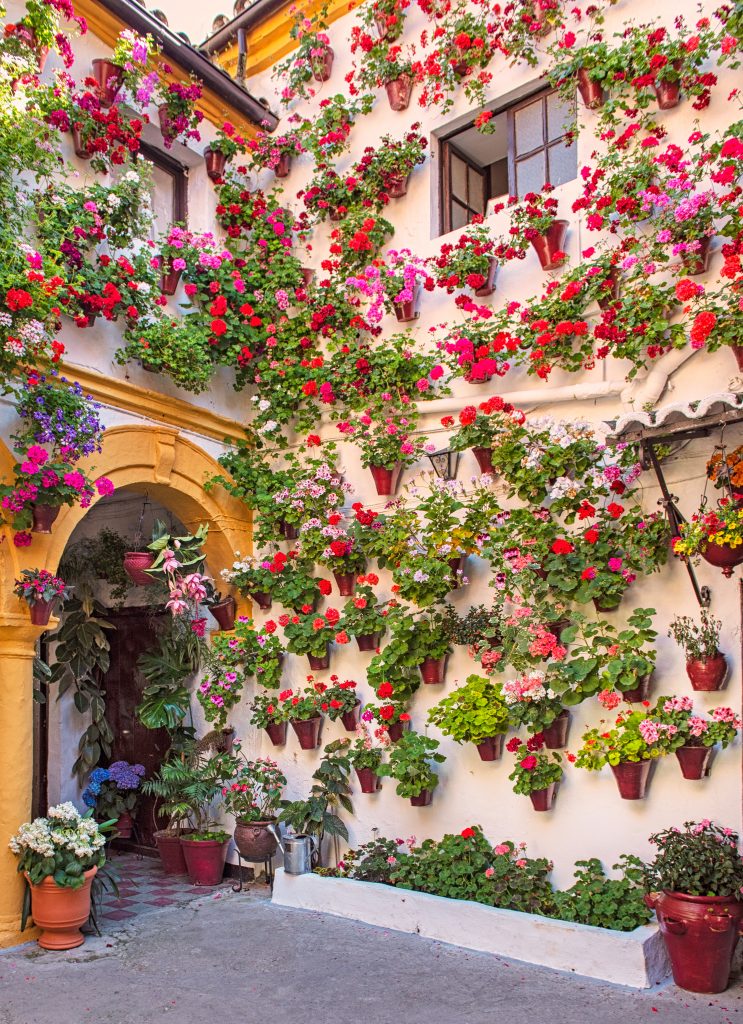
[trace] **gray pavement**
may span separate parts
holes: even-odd
[[[261,889],[239,894],[221,890],[199,898],[191,904],[148,914],[86,941],[82,948],[64,953],[48,953],[31,944],[0,954],[0,1023],[5,1024],[220,1024],[429,1024],[630,1024],[653,1021],[671,1024],[743,1024],[743,989],[737,973],[731,990],[719,996],[695,996],[666,985],[640,993],[526,965],[316,913],[271,906]]]

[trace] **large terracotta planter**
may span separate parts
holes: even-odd
[[[638,762],[623,762],[611,766],[622,799],[635,800],[644,798],[651,764],[650,759]]]
[[[632,703],[636,703],[644,701],[648,699],[650,693],[653,675],[652,671],[640,678],[637,686],[629,690],[623,691],[623,696],[625,700]]]
[[[432,801],[432,790],[424,789],[416,796],[410,797],[410,804],[415,807],[421,807],[430,805]]]
[[[87,921],[90,914],[90,893],[92,880],[98,869],[94,867],[84,873],[84,882],[82,887],[75,889],[61,887],[51,878],[45,878],[39,885],[29,884],[31,892],[32,916],[35,924],[41,929],[42,933],[38,941],[42,948],[53,950],[64,950],[79,947],[85,940],[79,928]]]
[[[381,789],[381,778],[371,769],[367,768],[355,769],[357,775],[362,793],[368,794],[372,794]]]
[[[213,886],[220,883],[223,876],[229,840],[195,840],[183,836],[180,841],[182,846],[189,879],[193,885],[202,886]]]
[[[50,534],[52,531],[52,526],[61,511],[61,506],[55,506],[39,503],[32,505],[32,521],[31,532],[41,534]]]
[[[399,721],[395,723],[387,726],[387,731],[391,742],[396,743],[400,741],[405,731],[409,729],[410,725],[410,721]]]
[[[655,911],[671,962],[674,981],[681,988],[689,991],[710,994],[722,992],[728,987],[732,960],[738,940],[743,914],[743,904],[732,898],[716,896],[710,897],[692,896],[682,893],[665,891],[661,893],[652,893],[645,897],[647,904]]]
[[[402,111],[408,108],[413,88],[413,80],[411,76],[404,74],[398,78],[385,83],[385,88],[390,106],[393,111]]]
[[[270,593],[262,591],[257,590],[250,592],[250,597],[258,606],[262,610],[266,611],[271,609],[272,605],[272,598]]]
[[[316,749],[319,745],[322,722],[322,716],[318,715],[307,720],[292,720],[291,725],[299,741],[301,749],[306,750]]]
[[[476,446],[471,449],[477,461],[482,474],[487,474],[494,475],[494,469],[492,461],[492,449],[490,448]]]
[[[207,176],[212,182],[219,182],[223,177],[227,162],[227,158],[225,154],[213,149],[208,145],[204,151],[204,157]]]
[[[168,875],[184,875],[188,872],[181,844],[181,834],[164,830],[155,832],[154,836],[164,873]]]
[[[33,625],[43,626],[48,624],[51,614],[54,601],[37,600],[34,604],[29,605],[30,620]]]
[[[724,576],[728,577],[732,576],[733,569],[743,562],[743,545],[734,548],[727,544],[719,544],[708,541],[700,551],[701,556],[710,564],[721,569]]]
[[[215,605],[210,606],[210,611],[222,631],[229,631],[233,630],[235,626],[236,610],[236,602],[234,596],[230,595],[226,598]]]
[[[695,691],[714,691],[722,689],[726,677],[728,668],[725,655],[719,652],[713,657],[698,659],[691,659],[686,662],[686,672]]]
[[[340,596],[345,597],[349,597],[353,595],[356,578],[356,573],[352,572],[348,573],[343,573],[333,572]]]
[[[544,812],[548,811],[552,808],[554,800],[556,787],[556,783],[551,783],[548,787],[535,791],[529,794],[534,810],[540,812]]]
[[[118,817],[115,828],[115,838],[124,839],[130,839],[133,833],[134,823],[130,812],[124,812]]]
[[[679,762],[683,778],[690,780],[699,780],[709,773],[709,765],[713,747],[686,745],[674,751]]]
[[[96,83],[96,93],[102,107],[111,107],[123,82],[123,68],[107,59],[93,59],[92,64],[92,76]]]
[[[505,735],[501,734],[487,738],[476,744],[477,749],[480,759],[485,762],[491,762],[501,759],[504,745]]]
[[[486,297],[494,293],[495,289],[495,283],[498,267],[498,260],[494,257],[490,257],[489,261],[487,274],[484,282],[480,287],[476,288],[474,293],[476,297]]]
[[[545,747],[552,750],[565,748],[567,745],[567,741],[571,718],[570,710],[564,708],[551,724],[542,731]]]
[[[605,99],[605,93],[603,87],[597,82],[591,79],[588,70],[584,68],[580,68],[577,73],[577,87],[584,105],[587,109],[596,110],[603,106]]]
[[[326,651],[325,655],[319,656],[308,654],[309,665],[312,671],[321,671],[329,669],[330,659],[329,652],[326,647]]]
[[[367,652],[376,650],[379,646],[382,634],[380,633],[375,633],[371,634],[368,634],[356,636],[356,640],[359,651]]]
[[[282,153],[274,169],[275,177],[282,179],[287,177],[290,173],[292,165],[292,157],[290,153]]]
[[[124,557],[123,563],[123,567],[126,573],[135,585],[140,586],[146,586],[151,585],[155,582],[153,578],[146,573],[145,570],[151,568],[155,560],[155,556],[152,552],[146,551],[141,552],[127,552]]]
[[[264,728],[274,746],[282,746],[286,744],[288,723],[287,721],[281,722],[271,723]]]
[[[556,260],[556,253],[562,252],[569,225],[568,220],[556,219],[545,233],[531,239],[531,243],[538,257],[542,270],[548,271],[560,268],[562,264],[562,260]]]
[[[664,110],[675,108],[680,103],[681,85],[680,81],[670,81],[661,79],[653,85],[659,109]]]
[[[237,819],[234,834],[235,844],[242,858],[248,861],[255,862],[268,861],[275,853],[278,846],[277,838],[268,826],[274,823],[276,819],[268,819],[264,821],[257,821],[243,822]]]
[[[710,249],[712,239],[708,236],[703,236],[697,240],[699,243],[699,248],[694,252],[684,254],[682,261],[684,272],[689,276],[698,276],[708,271],[711,256]]]
[[[390,496],[395,494],[402,468],[401,463],[397,463],[391,468],[374,465],[369,466],[373,479],[378,496]]]
[[[421,673],[423,684],[440,684],[444,682],[445,672],[447,659],[447,655],[440,658],[427,658],[418,666]]]
[[[340,716],[343,725],[346,731],[354,733],[360,722],[361,708],[361,703],[358,699],[353,708]]]
[[[334,51],[331,46],[326,46],[322,58],[313,58],[313,76],[316,81],[321,82],[328,81],[331,76],[334,56]]]

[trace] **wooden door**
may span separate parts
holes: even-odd
[[[141,608],[127,608],[105,615],[116,628],[108,634],[111,647],[110,666],[104,681],[107,705],[107,717],[114,734],[111,761],[123,760],[144,765],[147,777],[159,767],[169,747],[169,738],[166,729],[150,730],[142,725],[134,713],[147,682],[137,668],[137,658],[144,652],[153,648],[157,641],[158,626],[168,614]],[[142,795],[136,814],[138,845],[154,849],[153,831],[158,827],[153,816],[155,798]]]

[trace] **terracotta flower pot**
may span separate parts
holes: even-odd
[[[282,153],[274,169],[275,177],[282,179],[287,177],[290,173],[292,165],[292,157],[290,153]]]
[[[357,700],[355,706],[349,711],[341,715],[341,721],[344,727],[347,732],[354,732],[358,726],[360,721],[361,707],[361,701]]]
[[[461,584],[459,573],[463,571],[466,559],[466,556],[458,556],[455,558],[449,559],[448,562],[452,575],[452,589],[457,590]]]
[[[180,269],[175,270],[164,265],[160,280],[160,289],[163,295],[171,296],[175,294],[179,283],[182,271]]]
[[[680,81],[670,81],[662,79],[653,84],[659,109],[664,110],[675,108],[680,103],[681,85]]]
[[[182,836],[180,841],[182,846],[189,879],[193,885],[202,886],[213,886],[220,883],[223,876],[229,840],[195,840]]]
[[[383,40],[387,37],[389,30],[385,15],[374,15],[374,19],[378,34],[379,40]]]
[[[563,709],[550,725],[542,730],[542,734],[544,738],[545,748],[553,750],[558,749],[562,749],[566,747],[571,719],[571,715],[569,709]]]
[[[484,739],[476,745],[480,759],[485,762],[491,762],[501,759],[503,750],[505,737],[504,733]]]
[[[425,789],[416,796],[410,797],[410,802],[413,807],[423,807],[431,804],[433,794],[431,790]]]
[[[326,46],[322,58],[313,58],[313,76],[316,81],[321,82],[328,81],[331,76],[334,56],[334,51],[331,46]]]
[[[604,294],[596,300],[601,310],[608,310],[619,299],[621,292],[621,280],[619,272],[616,268],[612,268],[608,273],[603,284],[609,286],[604,288]]]
[[[321,671],[329,668],[330,660],[330,655],[326,646],[326,654],[319,656],[308,654],[309,664],[312,671]]]
[[[134,823],[131,814],[128,812],[123,812],[117,820],[115,828],[115,838],[124,839],[128,839],[132,837]]]
[[[96,83],[96,92],[101,106],[108,107],[112,105],[123,82],[123,68],[107,59],[93,59],[92,64],[92,76]]]
[[[299,533],[297,525],[289,523],[286,521],[282,520],[280,524],[280,531],[285,540],[294,540],[298,539]]]
[[[123,562],[123,567],[126,573],[135,585],[140,586],[146,586],[151,585],[155,582],[153,578],[147,574],[144,570],[151,568],[155,560],[155,556],[152,552],[146,551],[140,551],[136,552],[126,552]]]
[[[440,684],[444,682],[445,671],[448,656],[446,655],[440,658],[426,658],[418,666],[420,670],[422,678],[424,684]]]
[[[540,812],[548,811],[552,808],[554,800],[556,788],[556,783],[551,783],[548,787],[534,791],[529,794],[534,810]]]
[[[380,633],[375,633],[371,634],[368,634],[356,636],[356,640],[359,651],[367,652],[376,650],[379,646],[382,634]]]
[[[397,463],[391,468],[387,468],[382,466],[374,465],[369,466],[378,496],[390,496],[395,494],[402,470],[402,463]]]
[[[272,596],[267,592],[256,590],[250,593],[250,597],[258,606],[262,610],[270,610],[272,606]]]
[[[264,728],[274,746],[282,746],[286,744],[288,723],[287,721],[281,722],[271,723]]]
[[[684,990],[708,994],[723,992],[728,986],[732,961],[739,935],[743,913],[743,904],[732,898],[692,896],[682,893],[665,891],[661,893],[652,893],[645,897],[646,903],[655,911],[670,959],[675,983]]]
[[[714,691],[722,689],[727,673],[728,668],[725,655],[719,652],[713,657],[687,660],[686,665],[687,674],[695,691]]]
[[[210,606],[210,611],[222,631],[230,631],[235,628],[236,604],[235,598],[231,595],[224,599],[217,604]]]
[[[605,99],[605,93],[601,84],[591,79],[588,70],[584,68],[580,68],[577,73],[577,87],[584,105],[587,109],[596,110],[603,106]]]
[[[413,298],[402,302],[393,303],[394,311],[398,322],[404,323],[414,321],[419,318],[419,313],[416,309],[420,293],[420,289],[416,286],[414,290]]]
[[[556,253],[562,252],[569,225],[568,220],[556,219],[545,233],[531,239],[531,243],[538,256],[542,270],[546,271],[557,269],[562,265],[561,261],[556,260]]]
[[[698,276],[708,271],[711,257],[710,249],[712,239],[708,236],[703,236],[698,239],[699,247],[696,251],[684,254],[682,260],[684,272],[689,276]]]
[[[82,131],[73,125],[71,129],[74,153],[80,159],[87,160],[91,159],[92,154],[87,149],[83,142],[82,135]]]
[[[305,289],[309,288],[313,281],[315,276],[315,270],[311,268],[301,268],[301,272],[303,283]]]
[[[30,620],[33,625],[42,626],[48,624],[51,614],[54,601],[37,600],[34,604],[29,605]]]
[[[52,530],[52,525],[57,518],[61,510],[61,506],[55,506],[38,503],[32,506],[32,521],[31,532],[41,534],[51,534]]]
[[[360,784],[361,792],[367,794],[372,794],[381,789],[381,778],[371,769],[367,768],[355,769]]]
[[[735,567],[743,562],[743,545],[734,548],[727,544],[720,544],[708,541],[700,551],[701,556],[710,564],[721,569],[725,577],[731,577]]]
[[[180,840],[183,834],[164,830],[153,833],[164,873],[168,875],[183,875],[187,874],[187,868]]]
[[[399,742],[402,737],[404,732],[410,727],[410,721],[400,721],[389,725],[387,727],[388,734],[391,742],[395,743]]]
[[[648,699],[650,693],[653,675],[652,671],[640,678],[637,686],[631,689],[623,691],[623,695],[624,699],[630,702],[635,703],[644,701]]]
[[[408,108],[412,93],[413,85],[413,80],[411,76],[404,74],[396,79],[385,83],[385,88],[390,106],[393,111],[402,111]]]
[[[353,572],[345,573],[334,572],[333,573],[340,596],[345,597],[349,597],[353,595],[356,577],[356,573]]]
[[[487,474],[494,475],[494,469],[492,461],[492,449],[490,448],[476,446],[471,449],[477,461],[482,474]]]
[[[234,727],[225,727],[221,729],[221,733],[215,743],[215,750],[219,753],[232,753],[235,740],[235,731]]]
[[[743,345],[737,345],[733,344],[728,347],[730,347],[735,357],[737,365],[738,371],[743,374]]]
[[[494,257],[490,257],[489,260],[487,275],[485,281],[480,287],[476,288],[474,294],[478,297],[486,297],[494,293],[495,289],[495,284],[498,267],[498,260]]]
[[[614,602],[612,602],[608,599],[593,598],[593,603],[597,612],[602,613],[610,613],[616,611],[621,603],[621,599]]]
[[[396,199],[404,197],[407,193],[410,177],[409,173],[408,175],[392,175],[388,176],[384,190],[390,198]]]
[[[322,722],[322,716],[318,715],[307,720],[292,720],[291,725],[299,741],[301,749],[306,750],[316,749],[319,745]]]
[[[635,800],[644,798],[651,764],[650,759],[638,762],[621,762],[611,767],[617,783],[622,799]]]
[[[248,861],[256,863],[269,860],[276,852],[278,845],[277,838],[268,826],[274,824],[275,818],[262,821],[243,822],[239,818],[236,822],[234,834],[235,844],[242,858]]]
[[[38,941],[42,948],[53,950],[64,950],[79,947],[85,940],[79,928],[87,921],[90,914],[90,892],[92,880],[99,868],[93,867],[84,873],[84,883],[79,889],[73,889],[59,886],[50,876],[37,885],[29,883],[31,892],[32,916],[35,924],[41,929],[42,933]]]
[[[207,146],[204,152],[205,165],[208,178],[214,182],[220,181],[223,177],[227,162],[227,158],[225,154],[212,148],[211,146]]]
[[[709,765],[713,747],[686,745],[674,751],[679,762],[683,778],[690,780],[700,780],[709,773]]]

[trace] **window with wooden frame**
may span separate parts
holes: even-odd
[[[152,165],[152,182],[153,238],[168,231],[174,223],[186,225],[188,213],[188,181],[186,168],[170,155],[145,144],[141,144],[140,155]]]
[[[529,191],[539,191],[547,181],[556,186],[577,177],[577,154],[575,145],[569,145],[565,127],[574,121],[574,104],[567,104],[555,90],[544,90],[507,107],[494,110],[490,122],[493,134],[483,134],[470,125],[441,140],[441,233],[447,233],[469,224],[475,215],[486,215],[491,200],[512,195],[522,196]]]

